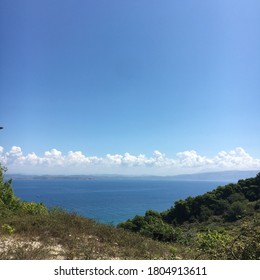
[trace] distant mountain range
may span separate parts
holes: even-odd
[[[256,170],[240,171],[232,170],[234,171],[229,171],[211,172],[199,173],[191,174],[177,175],[172,177],[173,179],[178,180],[182,180],[203,181],[231,181],[229,182],[237,181],[241,179],[247,179],[245,178],[255,177],[258,172],[260,172],[260,170]]]
[[[186,174],[171,176],[159,176],[147,175],[141,176],[119,175],[115,174],[109,175],[34,175],[12,174],[6,174],[6,179],[27,180],[93,180],[116,179],[133,179],[131,180],[138,179],[143,180],[147,179],[152,180],[176,180],[183,181],[187,180],[192,181],[220,181],[235,182],[239,180],[239,179],[243,179],[251,177],[255,177],[259,170],[253,170],[243,171],[234,170],[230,171],[208,172],[202,173]]]

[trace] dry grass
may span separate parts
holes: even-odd
[[[100,224],[93,220],[60,210],[54,210],[46,215],[9,215],[4,217],[0,215],[0,259],[29,259],[33,260],[42,259],[80,259],[87,260],[110,259],[108,260],[119,259],[133,260],[142,259],[209,259],[213,257],[206,252],[203,254],[196,246],[196,234],[207,229],[209,225],[205,224],[184,225],[182,229],[183,232],[180,240],[173,244],[168,244],[155,241],[141,235],[108,225]],[[232,249],[229,245],[223,257],[218,254],[217,258],[232,259],[231,253],[236,255],[238,259],[258,258],[251,254],[252,247],[259,249],[259,244],[254,243],[260,240],[259,214],[257,214],[253,220],[248,218],[236,222],[232,227],[228,223],[225,228],[231,239]],[[214,231],[214,226],[212,223],[209,227]],[[218,247],[215,252],[219,253]]]
[[[170,245],[160,243],[133,233],[127,232],[121,229],[117,229],[112,226],[100,224],[92,220],[59,210],[51,211],[49,215],[34,216],[30,215],[22,216],[12,216],[0,219],[0,259],[86,259],[92,260],[103,259],[169,259],[173,258],[173,251]],[[14,231],[13,233],[7,232],[1,227],[6,224],[11,227]]]

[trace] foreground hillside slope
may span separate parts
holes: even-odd
[[[5,182],[4,177],[4,169],[0,167],[0,259],[169,259],[175,256],[171,245],[161,243],[139,235],[128,232],[122,229],[117,229],[112,226],[100,224],[93,220],[82,217],[76,214],[70,213],[58,208],[47,209],[45,205],[32,202],[22,202],[13,193],[11,180]]]
[[[93,220],[82,217],[76,214],[70,213],[58,208],[48,209],[45,205],[32,202],[24,202],[15,196],[12,189],[12,180],[4,181],[4,170],[0,165],[0,259],[149,259],[260,259],[260,173],[254,178],[241,180],[236,184],[230,184],[197,197],[191,197],[176,202],[174,207],[161,213],[149,209],[144,216],[137,216],[121,224],[116,228],[112,226],[100,224]]]
[[[260,259],[260,172],[256,177],[238,181],[237,184],[229,184],[225,186],[221,186],[210,192],[194,197],[188,197],[187,199],[176,201],[174,207],[163,212],[159,213],[155,211],[148,210],[144,216],[137,216],[125,222],[118,225],[118,227],[164,242],[174,244],[182,253],[182,257],[187,258],[228,259]]]

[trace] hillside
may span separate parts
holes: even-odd
[[[256,174],[259,172],[255,170],[241,171],[243,170],[230,170],[228,171],[208,172],[200,173],[188,174],[178,175],[172,176],[172,179],[177,180],[182,180],[203,181],[221,181],[234,182],[240,180],[238,179],[243,179],[256,176]]]
[[[22,202],[13,193],[11,180],[7,181],[4,180],[4,169],[0,167],[0,259],[169,259],[175,256],[172,246],[158,242],[142,236],[128,232],[122,229],[117,229],[112,226],[100,224],[93,220],[85,218],[73,213],[69,213],[59,208],[48,209],[44,204],[38,204],[34,202]]]
[[[159,213],[155,211],[148,210],[144,216],[137,216],[123,223],[119,224],[119,227],[163,242],[167,242],[173,244],[178,248],[187,253],[187,258],[238,259],[260,259],[260,172],[256,177],[238,181],[237,184],[229,184],[202,195],[194,197],[188,197],[187,199],[176,201],[174,207],[163,212]]]
[[[121,224],[116,228],[112,226],[100,224],[95,221],[57,208],[49,209],[43,204],[39,204],[32,202],[24,202],[15,196],[12,189],[12,180],[5,181],[4,176],[5,171],[1,166],[0,171],[0,259],[260,259],[260,173],[256,177],[243,180],[239,180],[237,184],[230,184],[216,189],[203,195],[178,201],[172,208],[160,213],[149,209],[144,216],[137,216]]]

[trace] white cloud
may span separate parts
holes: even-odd
[[[72,152],[74,151],[69,151],[67,158],[68,162],[71,164],[75,164],[86,163],[87,161],[87,159],[85,155],[80,151]]]
[[[22,150],[21,148],[17,146],[13,146],[10,151],[5,154],[5,162],[12,164],[22,164],[24,162],[25,158],[23,155]]]
[[[61,157],[62,155],[63,154],[59,151],[55,149],[53,149],[50,151],[45,152],[45,157],[50,158],[56,158],[56,159]]]
[[[13,146],[9,152],[6,154],[10,157],[16,158],[21,157],[22,157],[23,153],[22,154],[22,149],[20,147],[14,146]]]
[[[259,168],[260,164],[260,160],[259,159],[255,159],[246,152],[243,148],[239,147],[238,147],[229,152],[223,151],[219,152],[213,159],[214,163],[219,167],[228,168],[235,168],[233,167],[240,168]]]
[[[182,173],[234,169],[260,169],[260,160],[254,158],[246,152],[243,148],[239,147],[229,151],[221,151],[211,158],[199,154],[194,150],[180,152],[176,154],[176,158],[169,158],[164,154],[157,150],[153,152],[152,156],[148,158],[145,154],[134,155],[129,153],[119,154],[108,154],[104,157],[88,156],[79,151],[70,151],[66,154],[62,154],[62,152],[56,149],[53,149],[44,153],[42,157],[33,152],[26,155],[24,155],[21,147],[13,146],[10,151],[5,152],[4,148],[0,146],[0,160],[2,164],[7,166],[12,172],[23,172],[30,173],[30,172],[50,174],[57,173],[63,174],[96,173],[111,173],[134,174],[145,174],[170,175]]]
[[[198,155],[196,151],[192,150],[191,151],[187,151],[176,153],[179,159],[178,163],[179,161],[180,166],[193,167],[199,167],[207,165],[211,165],[213,162],[212,160],[207,158],[204,156]]]
[[[154,157],[158,158],[159,159],[160,158],[161,159],[165,157],[165,155],[160,152],[161,151],[155,150],[153,153]]]
[[[101,161],[100,160],[99,158],[95,156],[91,157],[86,156],[80,151],[72,152],[74,151],[69,151],[68,154],[64,159],[68,165],[86,165],[97,164]]]
[[[49,166],[63,166],[65,163],[65,159],[62,155],[62,152],[59,151],[55,149],[50,150],[52,151],[47,151],[44,153],[44,157],[40,158],[39,156],[39,163],[48,165]]]
[[[25,161],[30,164],[35,165],[39,164],[41,161],[41,160],[34,152],[29,154],[25,157]]]
[[[116,165],[120,165],[122,164],[122,160],[123,156],[118,154],[113,155],[109,154],[106,155],[106,159],[105,161],[109,164]]]

